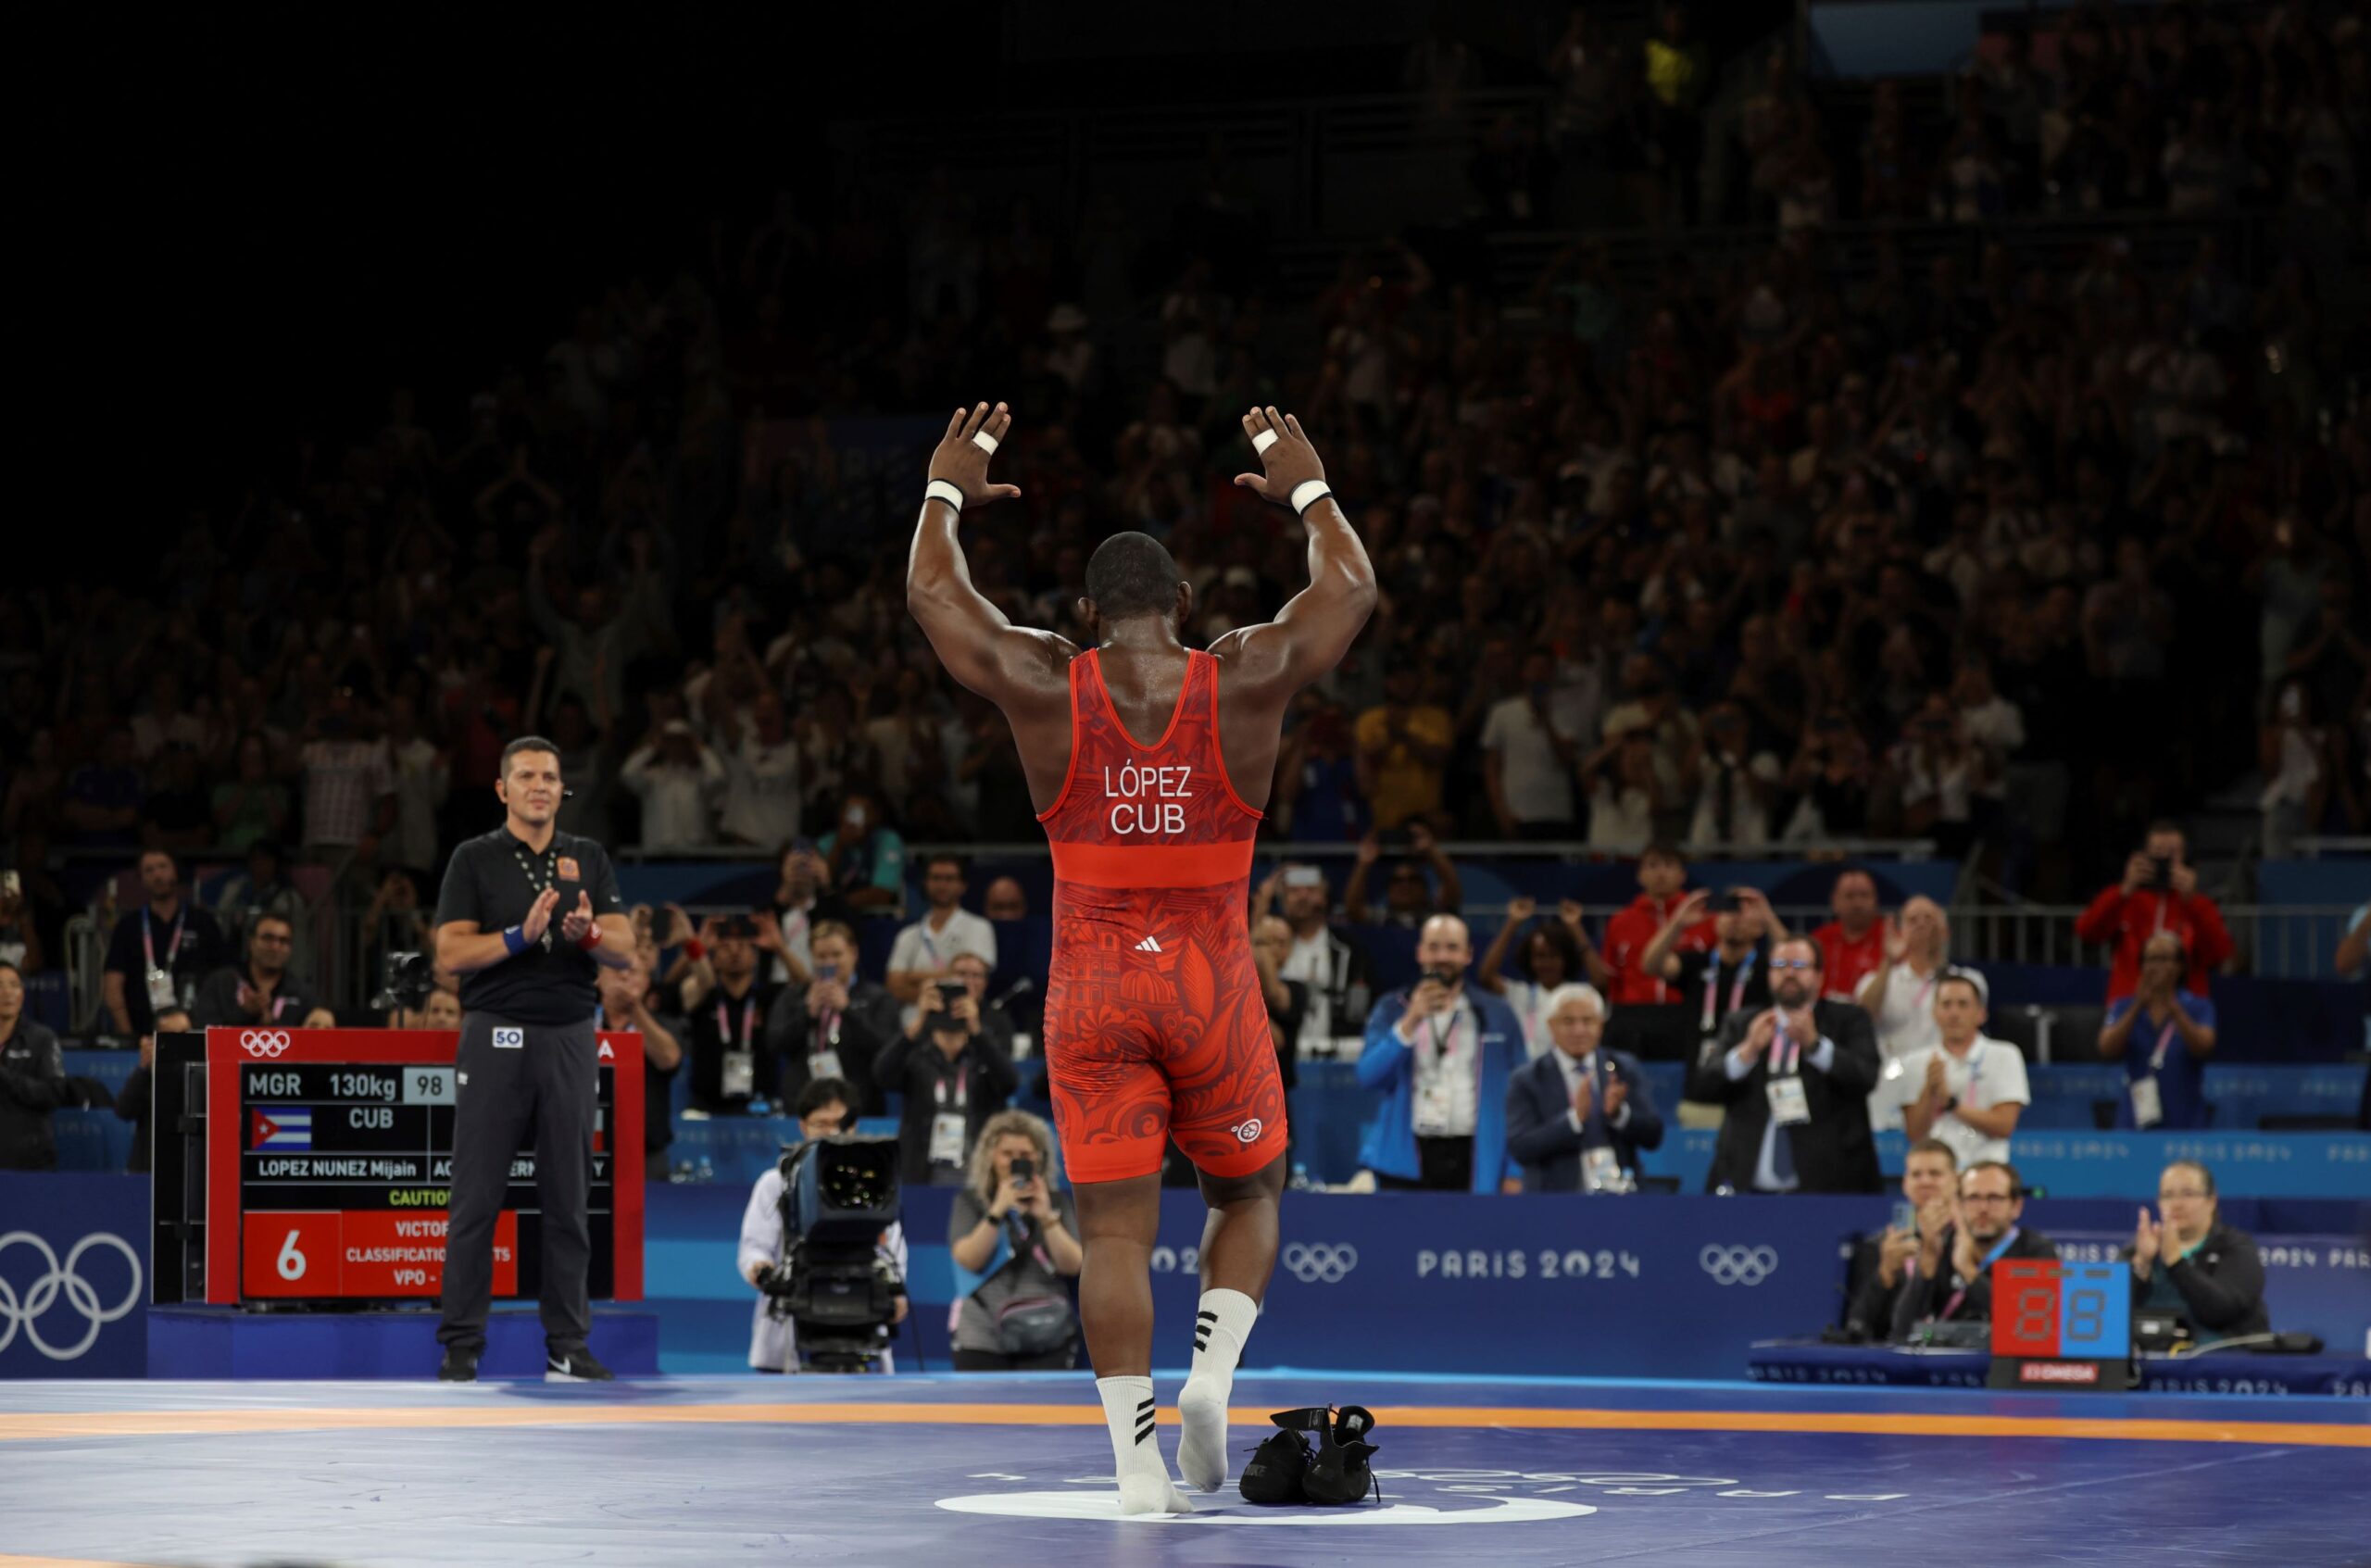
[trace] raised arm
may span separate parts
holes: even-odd
[[[974,587],[956,533],[961,510],[1021,495],[1017,486],[989,483],[986,475],[991,450],[1008,435],[1013,420],[1006,405],[980,403],[969,411],[957,409],[927,470],[934,489],[924,501],[910,555],[907,603],[944,667],[960,684],[1005,709],[1010,717],[1014,703],[1052,696],[1067,702],[1067,665],[1077,650],[1064,639],[1048,632],[1014,627],[998,608]],[[964,497],[960,510],[947,493],[950,485]]]
[[[1236,483],[1279,505],[1295,506],[1308,534],[1309,584],[1286,604],[1272,621],[1230,632],[1211,646],[1212,654],[1234,662],[1257,683],[1272,677],[1288,691],[1300,690],[1337,665],[1364,627],[1377,601],[1377,585],[1373,565],[1347,517],[1324,484],[1323,464],[1295,418],[1270,408],[1248,410],[1241,421],[1261,461],[1264,472],[1237,474]]]

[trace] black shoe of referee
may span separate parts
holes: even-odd
[[[547,1351],[546,1383],[614,1381],[614,1374],[584,1348],[579,1348],[569,1351]]]
[[[438,1374],[438,1381],[452,1383],[473,1383],[478,1380],[479,1352],[456,1346],[448,1346],[445,1350]]]

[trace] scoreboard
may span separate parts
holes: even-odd
[[[441,1289],[456,1107],[458,1032],[216,1028],[207,1031],[205,1052],[205,1299],[210,1302],[306,1299],[436,1298]],[[589,1293],[596,1298],[639,1299],[642,1293],[643,1052],[636,1035],[599,1035],[597,1111],[591,1140]],[[514,1153],[494,1240],[495,1297],[533,1297],[540,1278],[540,1222],[532,1123],[528,1146]]]
[[[2127,1262],[2066,1263],[2040,1259],[2003,1259],[1994,1264],[1990,1346],[1994,1360],[1990,1384],[1995,1386],[2076,1386],[2117,1389],[2129,1386],[2132,1274]]]

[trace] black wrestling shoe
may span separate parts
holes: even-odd
[[[565,1353],[547,1353],[546,1383],[615,1381],[613,1374],[590,1354],[589,1350],[581,1348]]]
[[[1374,1480],[1369,1462],[1377,1447],[1361,1439],[1374,1428],[1374,1417],[1363,1406],[1341,1406],[1330,1428],[1321,1430],[1318,1452],[1301,1481],[1305,1500],[1318,1505],[1342,1505],[1363,1502],[1373,1490],[1379,1501],[1379,1484]]]
[[[1312,1458],[1301,1422],[1308,1411],[1276,1413],[1270,1418],[1281,1428],[1259,1445],[1243,1469],[1238,1483],[1239,1493],[1247,1501],[1262,1506],[1296,1505],[1303,1501],[1302,1483]],[[1322,1420],[1324,1413],[1321,1409],[1315,1412]]]
[[[473,1383],[478,1380],[479,1352],[457,1346],[447,1346],[445,1350],[437,1376],[441,1383]]]

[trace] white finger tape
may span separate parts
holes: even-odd
[[[998,444],[996,438],[990,435],[985,430],[975,433],[972,438],[973,444],[991,455],[997,449]]]
[[[1261,431],[1253,436],[1251,444],[1255,454],[1263,454],[1279,440],[1278,434],[1273,429]]]

